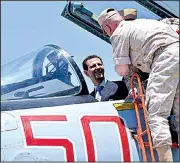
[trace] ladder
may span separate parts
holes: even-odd
[[[136,115],[138,125],[137,132],[137,133],[138,134],[134,135],[135,140],[136,139],[141,150],[142,151],[143,161],[147,162],[147,156],[146,149],[144,148],[149,147],[150,149],[151,161],[154,162],[155,162],[155,160],[153,148],[152,142],[151,135],[148,124],[146,110],[145,102],[145,98],[143,92],[141,81],[139,75],[135,73],[135,74],[132,75],[131,80],[132,96],[133,96],[134,104]],[[141,123],[139,109],[143,109],[144,118],[145,122],[146,129],[143,131]],[[135,95],[134,89],[134,85],[133,82],[136,77],[137,79],[140,92],[138,95]],[[148,142],[144,142],[143,138],[141,137],[147,134]],[[137,99],[140,98],[141,102],[138,102]]]

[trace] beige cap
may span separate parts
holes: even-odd
[[[105,20],[106,20],[110,17],[116,13],[117,13],[124,17],[125,20],[133,20],[137,18],[137,10],[135,9],[126,9],[118,11],[112,8],[108,8],[103,11],[101,13],[98,18],[98,22],[100,25],[101,26],[104,24]]]
[[[98,18],[98,22],[101,27],[102,27],[103,23],[104,25],[105,20],[106,20],[116,13],[119,14],[118,11],[112,8],[108,8],[103,11],[101,13]]]

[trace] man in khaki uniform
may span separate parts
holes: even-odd
[[[140,69],[141,71],[149,73],[149,77],[146,90],[146,104],[148,112],[148,119],[154,146],[158,153],[160,161],[173,161],[171,147],[172,142],[167,118],[170,114],[172,109],[174,114],[177,125],[176,129],[178,133],[179,118],[179,35],[168,25],[155,20],[142,19],[138,19],[131,21],[125,21],[124,18],[114,9],[110,8],[103,11],[98,18],[98,22],[104,31],[110,38],[111,43],[113,47],[113,55],[115,67],[115,71],[121,76],[125,76],[129,74],[129,67],[134,67]]]
[[[129,91],[129,95],[132,95],[131,85],[130,82],[132,74],[136,73],[139,74],[140,78],[141,78],[142,86],[142,87],[144,91],[144,93],[147,85],[147,84],[149,73],[146,73],[141,71],[135,67],[134,66],[130,66],[130,71],[128,75],[123,77],[123,81],[125,82],[127,87]],[[125,9],[118,11],[121,16],[127,21],[129,20],[133,20],[137,19],[137,11],[136,9],[128,8],[129,9]],[[178,33],[179,35],[179,19],[175,18],[163,18],[165,19],[160,19],[159,21],[166,24],[170,25],[172,29]],[[134,80],[135,92],[139,92],[139,89],[137,80]]]
[[[139,74],[140,78],[141,78],[142,86],[143,90],[145,91],[147,83],[148,73],[143,72],[138,69],[138,68],[131,66],[130,67],[130,73],[126,76],[124,76],[122,80],[125,82],[129,92],[130,97],[132,94],[131,86],[130,82],[132,74],[135,73]],[[137,11],[136,9],[128,8],[126,9],[125,9],[118,11],[121,16],[127,21],[134,20],[137,18]],[[138,83],[136,79],[134,82],[135,90],[134,90],[135,92],[139,92],[138,85]],[[128,95],[127,99],[129,97]]]

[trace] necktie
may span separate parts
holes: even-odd
[[[100,96],[101,94],[101,90],[105,87],[101,86],[99,86],[96,88],[96,92],[99,92]]]
[[[101,90],[105,87],[101,86],[98,86],[96,89],[96,97],[95,98],[99,101],[101,101]]]

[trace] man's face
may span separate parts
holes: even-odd
[[[100,59],[98,58],[94,58],[87,60],[86,64],[88,68],[88,70],[84,70],[84,72],[92,81],[95,85],[99,85],[104,79],[104,66]]]

